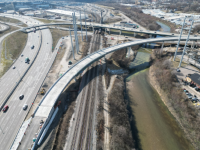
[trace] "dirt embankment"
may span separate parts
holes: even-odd
[[[127,107],[127,103],[125,91],[125,87],[124,82],[125,74],[116,76],[112,84],[112,78],[111,74],[107,70],[105,74],[105,80],[106,88],[110,87],[112,85],[113,88],[111,88],[109,93],[108,94],[108,99],[109,109],[103,111],[108,111],[109,113],[110,127],[109,131],[110,135],[110,146],[109,146],[111,150],[118,149],[130,149],[134,148],[134,141],[132,135],[129,119]],[[127,53],[127,49],[124,49],[114,52],[110,58],[106,60],[108,68],[112,66],[110,65],[116,65],[120,68],[128,70],[129,63],[134,59],[135,55],[132,55],[130,58],[126,57]],[[132,49],[136,50],[135,49],[134,46]]]
[[[183,130],[186,136],[197,150],[198,148],[199,150],[200,144],[198,141],[200,140],[200,132],[199,128],[200,118],[198,114],[199,110],[196,109],[186,97],[183,92],[177,80],[175,75],[173,73],[170,62],[169,63],[168,59],[162,59],[164,58],[155,60],[149,71],[149,77],[151,85],[156,89],[165,105],[166,105],[171,113],[176,119],[180,126]]]

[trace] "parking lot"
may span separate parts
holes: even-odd
[[[191,94],[194,99],[194,95],[196,95],[199,100],[197,103],[192,103],[198,107],[200,107],[200,91],[196,91],[195,88],[192,87],[188,85],[185,85],[182,81],[182,79],[185,80],[187,75],[189,74],[193,74],[196,73],[200,75],[199,71],[193,67],[188,65],[189,66],[179,68],[180,70],[180,72],[177,72],[176,70],[176,74],[178,79],[182,86],[182,89],[186,89],[190,94],[191,92]]]

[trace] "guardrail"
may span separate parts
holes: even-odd
[[[138,40],[134,42],[130,42],[124,43],[99,50],[93,53],[88,55],[79,61],[77,62],[73,65],[60,77],[59,78],[51,87],[44,96],[36,109],[34,113],[35,116],[35,114],[42,103],[46,97],[52,89],[62,78],[64,76],[75,67],[79,64],[83,62],[86,59],[93,55],[98,54],[102,54],[95,59],[90,61],[90,63],[86,65],[82,68],[78,70],[74,76],[69,80],[69,82],[81,72],[87,67],[91,65],[91,64],[97,60],[98,60],[103,57],[109,53],[110,53],[117,50],[127,47],[144,43],[146,43],[158,41],[163,41],[178,40],[178,37],[169,37],[167,38],[160,38],[152,39]],[[53,114],[55,109],[53,107],[56,103],[59,97],[59,94],[55,99],[54,104],[52,107],[48,116],[40,131],[34,144],[32,150],[36,150],[34,149],[37,148],[38,142],[39,141],[42,134],[49,122]],[[200,40],[200,38],[194,37],[189,39],[193,40]],[[182,37],[181,41],[182,40],[186,40],[186,37]],[[111,49],[113,50],[109,50],[111,51],[106,52],[107,49]],[[61,93],[62,93],[64,89],[63,88]],[[117,47],[113,49],[112,48],[114,47]],[[66,84],[65,88],[67,86]],[[125,46],[122,46],[123,45]]]

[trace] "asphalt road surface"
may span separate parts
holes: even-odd
[[[5,86],[9,87],[9,81],[15,82],[19,77],[22,73],[24,69],[29,65],[24,63],[24,59],[29,56],[31,62],[39,44],[40,32],[42,35],[42,44],[39,52],[34,63],[17,88],[10,98],[6,105],[10,107],[5,113],[1,112],[0,115],[0,123],[1,121],[0,127],[2,132],[0,132],[0,150],[6,150],[10,148],[15,137],[31,106],[31,105],[35,98],[38,91],[50,68],[53,61],[56,55],[52,51],[52,37],[49,29],[42,29],[44,30],[39,30],[35,33],[31,32],[29,37],[28,42],[24,51],[24,56],[19,58],[15,63],[16,69],[11,69],[7,72],[5,78],[0,82],[1,86],[0,92],[3,88]],[[28,17],[24,17],[19,20],[24,21],[22,22],[30,21],[38,23],[38,22]],[[25,112],[22,108],[24,104],[28,104],[28,108]],[[19,95],[23,94],[24,96],[23,100],[19,100]],[[30,48],[34,42],[35,47],[32,51]],[[5,94],[0,94],[1,96]],[[7,80],[7,82],[5,81],[3,80]]]
[[[35,55],[37,52],[38,51],[41,40],[40,41],[41,35],[38,31],[36,34],[35,34],[31,32],[31,33],[28,34],[28,38],[27,43],[22,54],[25,55],[22,57],[20,56],[8,71],[2,77],[0,83],[0,101],[1,105],[2,103],[7,97],[21,77],[22,77],[23,73],[26,71],[30,64],[29,64],[25,63],[25,59],[27,56],[30,60],[30,63],[34,59]],[[33,49],[31,49],[32,44],[33,45],[36,47]],[[14,69],[12,69],[13,66],[17,67]]]

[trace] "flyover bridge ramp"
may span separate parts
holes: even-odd
[[[45,111],[45,114],[47,114],[47,118],[39,134],[38,135],[37,139],[34,146],[35,147],[39,146],[42,140],[41,138],[44,130],[51,118],[55,110],[54,106],[56,103],[60,95],[68,85],[70,82],[72,80],[80,73],[94,62],[98,60],[108,54],[115,51],[128,47],[136,45],[140,45],[140,44],[157,42],[170,41],[178,41],[179,37],[165,37],[161,38],[156,38],[140,40],[124,43],[117,45],[112,46],[104,49],[99,50],[85,57],[76,63],[63,74],[52,86],[47,92],[40,103],[35,112],[35,116],[40,116],[39,113]],[[190,37],[191,42],[192,41],[196,40],[200,40],[200,37]],[[185,36],[181,38],[182,42],[188,38]]]
[[[144,30],[140,30],[132,28],[127,28],[125,27],[121,28],[123,27],[111,26],[106,24],[90,23],[88,23],[87,21],[86,26],[89,26],[95,28],[102,28],[111,29],[124,31],[138,33],[148,34],[153,35],[168,36],[179,36],[179,34],[172,33],[166,32],[154,31]],[[21,31],[26,32],[27,28],[28,29],[44,26],[60,25],[73,25],[73,23],[51,23],[49,24],[40,24],[29,27],[26,27],[21,30]],[[75,23],[78,25],[81,25],[81,23],[79,22]],[[85,26],[85,23],[82,23],[83,26]]]

